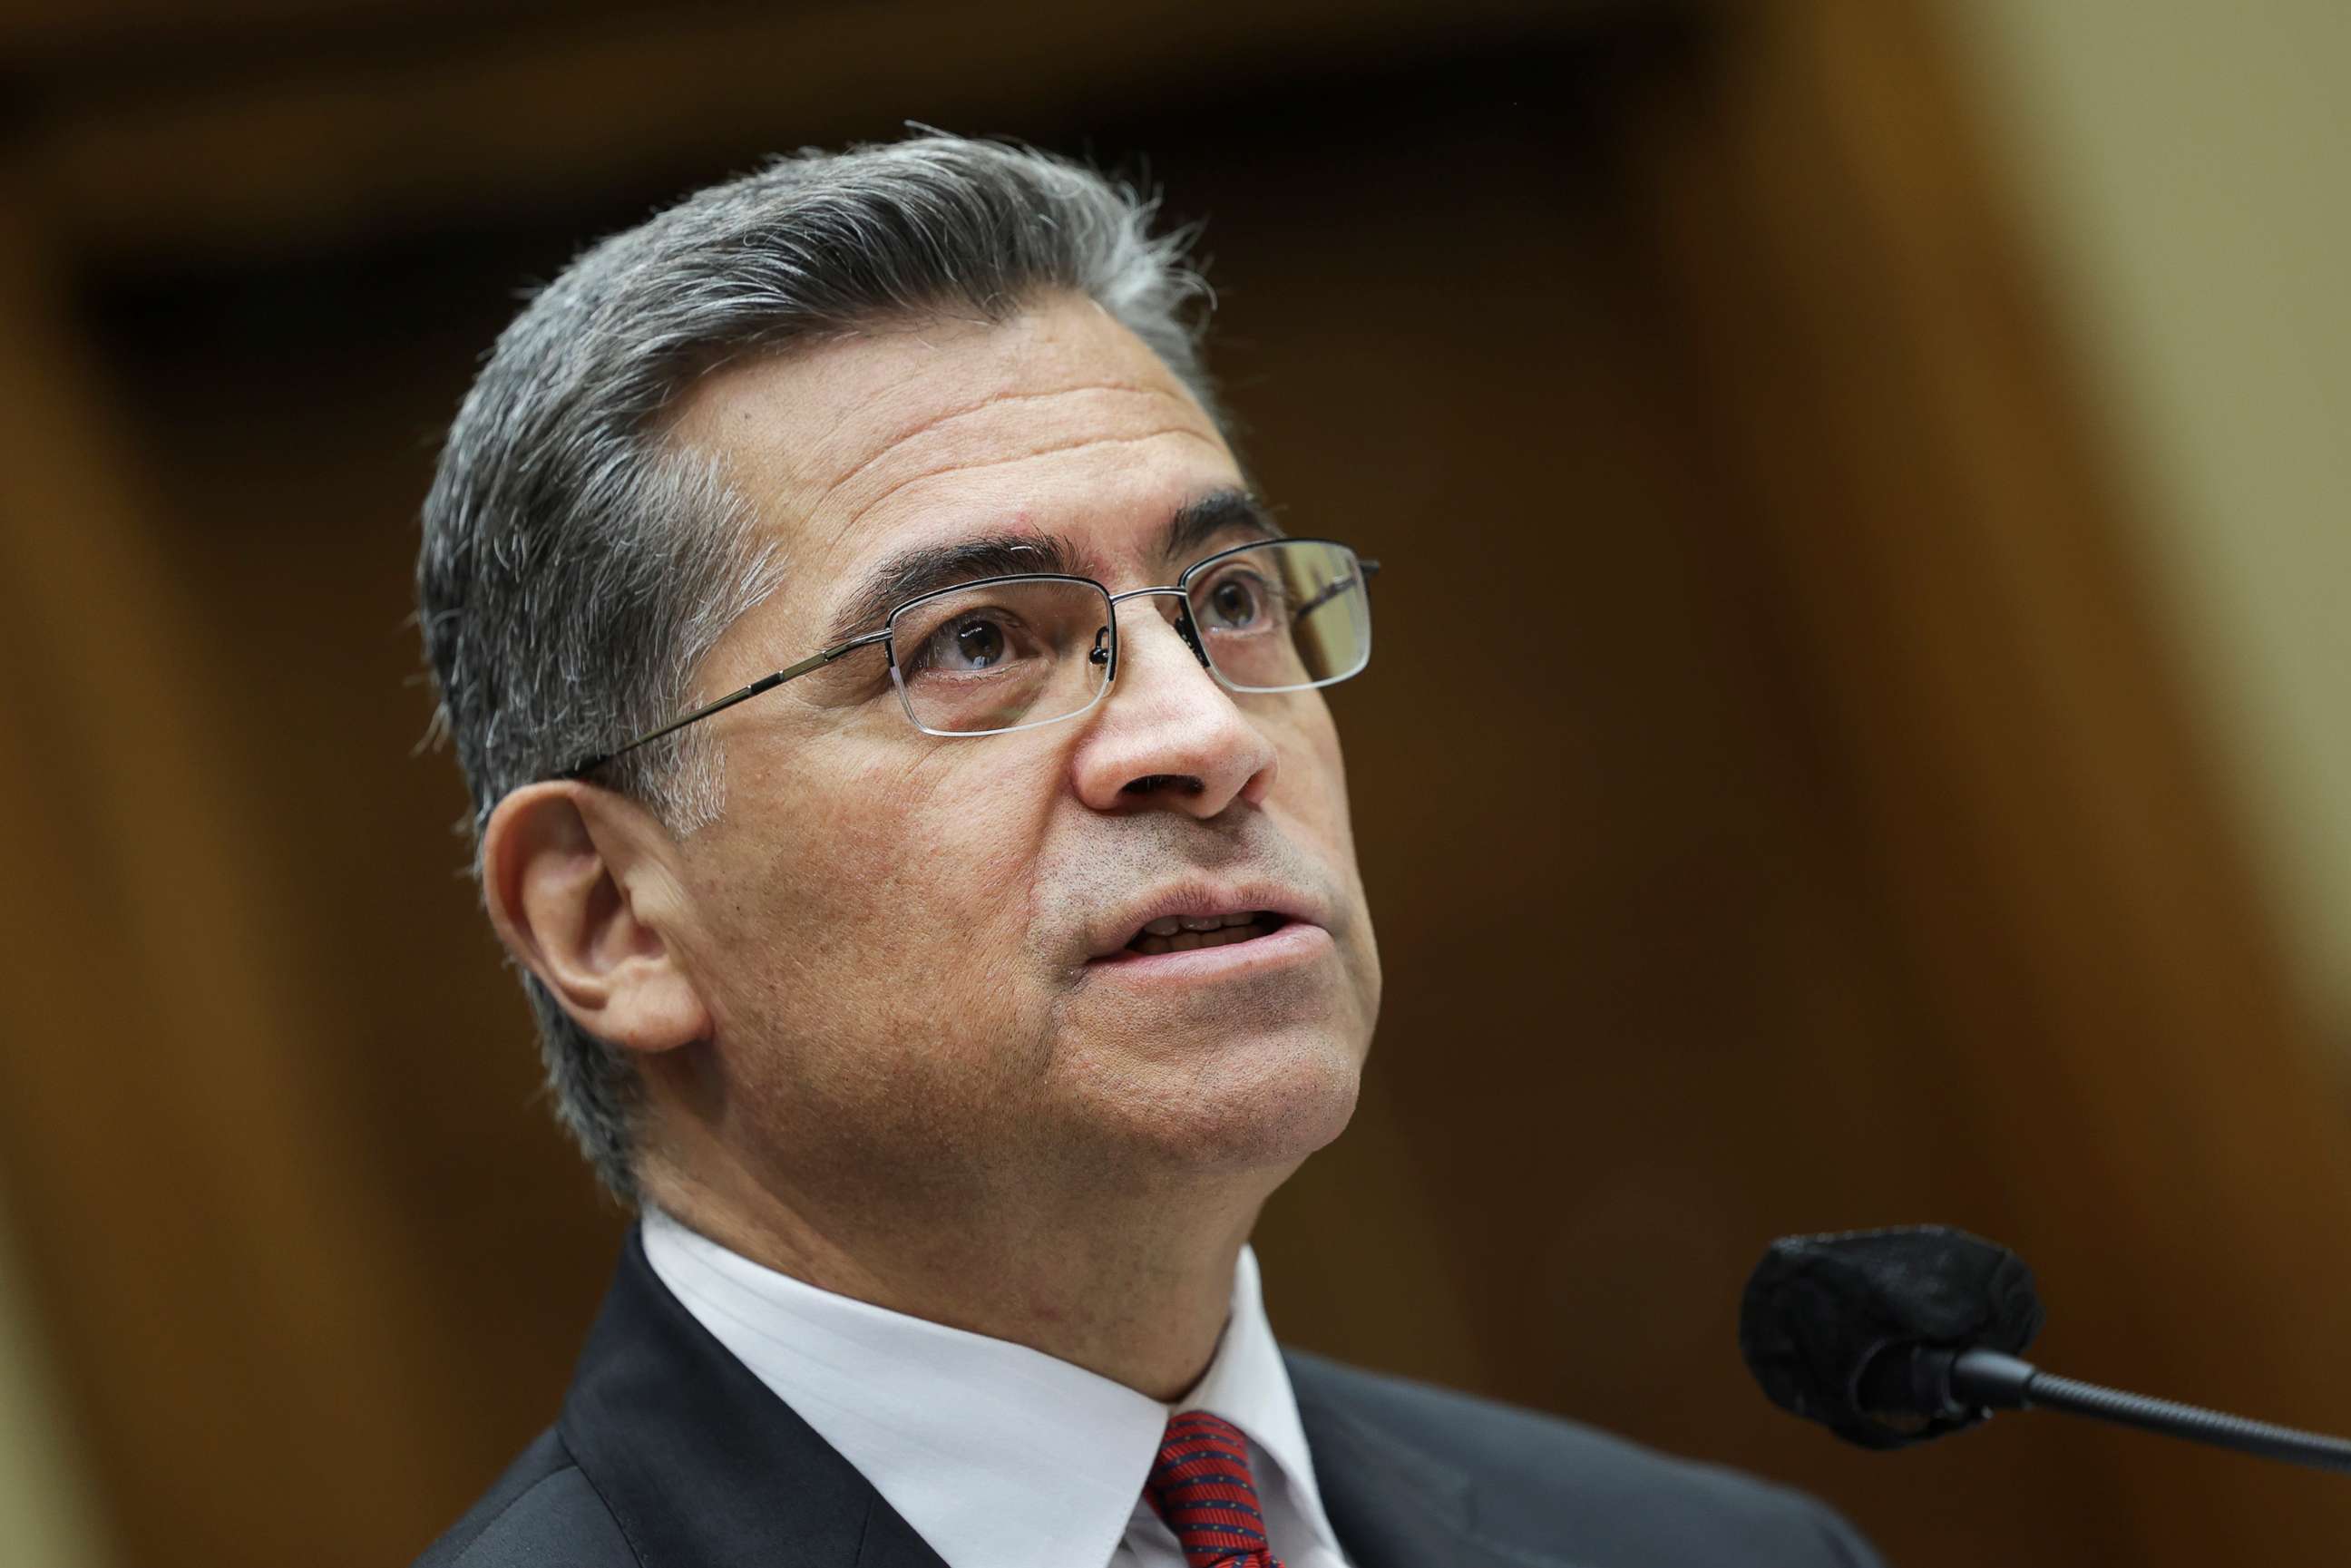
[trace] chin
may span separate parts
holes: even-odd
[[[1196,1063],[1174,1084],[1122,1111],[1133,1121],[1129,1130],[1167,1163],[1207,1169],[1243,1167],[1290,1168],[1339,1136],[1351,1119],[1359,1093],[1363,1052],[1328,1036],[1238,1044],[1217,1053],[1217,1062]]]

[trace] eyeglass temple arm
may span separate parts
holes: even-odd
[[[888,637],[887,629],[856,638],[812,655],[694,710],[664,726],[611,751],[588,758],[554,776],[559,779],[576,780],[611,760],[833,662],[857,649]]]
[[[1330,583],[1294,612],[1296,618],[1302,619],[1326,604],[1354,585],[1354,579],[1347,578]],[[1380,568],[1378,559],[1359,559],[1358,564],[1367,587],[1369,579],[1376,575]]]

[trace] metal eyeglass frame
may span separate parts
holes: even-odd
[[[1174,625],[1202,667],[1229,691],[1260,693],[1302,690],[1337,684],[1360,672],[1362,665],[1343,675],[1281,688],[1238,687],[1214,666],[1191,619],[1187,584],[1205,569],[1228,558],[1270,546],[1315,543],[1343,549],[1354,559],[1365,593],[1380,561],[1356,555],[1352,547],[1332,538],[1283,537],[1252,541],[1211,554],[1183,570],[1174,584],[1145,587],[1115,593],[1097,580],[1061,573],[1016,573],[975,580],[919,594],[892,608],[879,630],[859,635],[768,674],[607,752],[587,758],[552,776],[559,780],[578,780],[611,760],[875,643],[883,643],[906,717],[919,732],[946,738],[977,738],[1058,724],[1089,712],[1107,695],[1117,672],[1116,606],[1124,600],[1172,595],[1184,602]],[[1056,717],[996,730],[951,732],[929,730],[914,718],[899,671],[893,643],[894,622],[905,612],[935,598],[997,584],[1028,581],[1057,581],[1084,584],[1101,591],[1108,606],[1107,647],[1098,645],[1088,657],[1107,666],[1103,683],[1085,706]],[[1331,584],[1291,613],[1301,619],[1359,581],[1355,576]]]

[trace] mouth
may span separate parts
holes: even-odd
[[[1096,929],[1093,953],[1083,970],[1117,988],[1123,1002],[1164,1001],[1189,995],[1196,987],[1238,984],[1305,984],[1332,960],[1336,949],[1323,904],[1274,883],[1221,888],[1204,883],[1175,886],[1108,916]]]
[[[1235,884],[1193,880],[1170,884],[1104,914],[1091,934],[1087,967],[1134,967],[1134,973],[1237,974],[1303,955],[1318,936],[1328,945],[1328,919],[1322,903],[1299,890],[1270,880]]]
[[[1273,910],[1259,909],[1220,915],[1180,915],[1155,918],[1137,929],[1122,949],[1097,961],[1117,961],[1128,956],[1147,956],[1238,945],[1269,937],[1292,921],[1290,916]]]

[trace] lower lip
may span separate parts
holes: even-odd
[[[1325,927],[1293,918],[1270,934],[1238,943],[1152,955],[1126,951],[1088,963],[1086,973],[1125,985],[1176,986],[1269,975],[1306,966],[1333,950],[1332,939]]]

